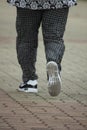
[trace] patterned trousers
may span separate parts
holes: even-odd
[[[50,61],[55,61],[58,65],[60,71],[61,69],[61,63],[63,56],[65,48],[63,37],[67,20],[68,12],[69,12],[69,8],[57,9],[51,10],[32,10],[20,8],[17,8],[16,26],[17,34],[16,44],[17,54],[18,61],[21,67],[23,74],[23,81],[25,82],[29,80],[37,79],[36,71],[35,66],[37,54],[38,42],[38,31],[41,24],[42,26],[42,30],[43,38],[45,49],[46,58],[47,62]]]

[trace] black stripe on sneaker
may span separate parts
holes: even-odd
[[[26,84],[22,86],[19,86],[20,89],[27,88],[25,89],[30,88],[36,88],[37,90],[37,85],[35,85],[35,86]]]

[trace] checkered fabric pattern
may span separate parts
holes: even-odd
[[[69,8],[58,9],[52,10],[31,10],[27,9],[17,8],[17,17],[16,21],[17,37],[17,55],[19,63],[20,64],[23,71],[23,81],[25,82],[30,79],[37,79],[36,71],[35,66],[37,54],[38,42],[38,30],[40,26],[41,22],[42,24],[42,30],[43,38],[45,49],[46,56],[47,62],[53,60],[51,61],[55,61],[58,65],[60,70],[61,64],[61,63],[65,48],[63,38],[64,33],[67,20],[67,19]]]

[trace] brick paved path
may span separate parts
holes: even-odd
[[[69,17],[66,34],[65,35],[66,46],[66,50],[62,64],[63,68],[62,75],[61,73],[62,77],[63,84],[61,94],[57,97],[54,98],[50,97],[47,91],[47,87],[46,74],[45,70],[46,68],[45,63],[46,63],[45,59],[44,50],[42,39],[41,31],[40,29],[39,39],[39,43],[37,63],[37,72],[39,76],[39,82],[38,86],[39,92],[38,94],[34,94],[22,93],[17,91],[18,86],[21,80],[21,71],[17,61],[15,49],[15,35],[16,37],[15,28],[15,8],[11,7],[10,7],[2,0],[1,0],[0,7],[0,130],[87,130],[87,28],[87,14],[86,16],[87,8],[87,1],[86,3],[82,2],[79,3],[78,7],[72,8]],[[83,10],[80,12],[81,8]]]

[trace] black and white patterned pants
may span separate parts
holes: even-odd
[[[16,45],[18,61],[21,66],[23,73],[23,81],[25,82],[29,80],[37,79],[36,71],[35,66],[37,54],[38,42],[38,32],[41,22],[42,24],[42,31],[44,44],[45,48],[46,58],[47,62],[50,61],[55,61],[58,65],[59,69],[61,69],[61,62],[64,52],[65,48],[63,38],[64,33],[67,20],[68,12],[69,12],[69,8],[56,9],[52,10],[53,9],[47,10],[32,10],[20,8],[17,8],[16,28],[17,32],[17,36]]]

